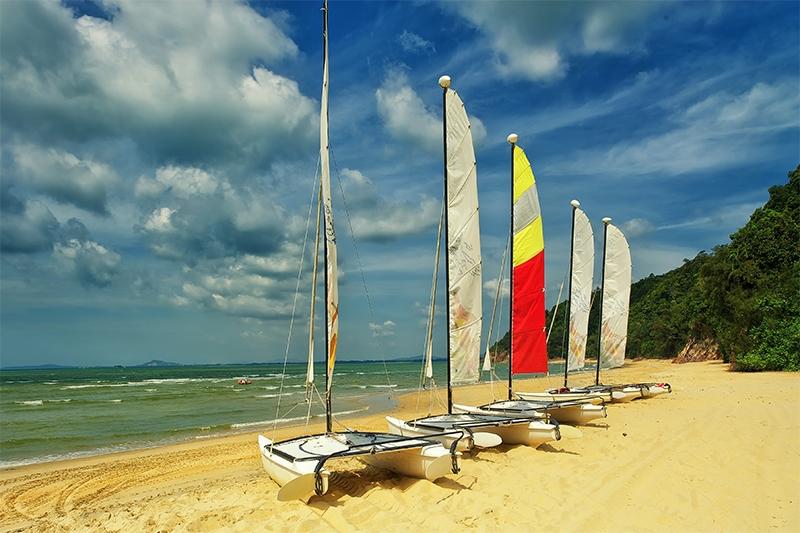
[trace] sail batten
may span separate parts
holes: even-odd
[[[513,151],[513,185],[512,196],[513,202],[512,271],[511,370],[512,374],[547,372],[547,356],[545,310],[544,246],[541,211],[533,171],[523,149],[514,144]]]
[[[448,319],[450,384],[469,383],[479,381],[480,339],[482,324],[482,264],[480,246],[476,163],[470,125],[463,102],[455,91],[447,89],[445,93],[446,135],[446,179],[448,291],[449,315]]]
[[[594,242],[591,224],[585,212],[575,206],[573,213],[573,232],[572,245],[569,320],[568,371],[584,368],[588,331],[588,325],[591,302],[594,262]]]
[[[606,230],[606,247],[602,302],[602,319],[600,341],[601,364],[607,368],[619,367],[624,364],[627,335],[627,331],[631,282],[631,257],[628,243],[622,231],[612,224],[608,224]]]

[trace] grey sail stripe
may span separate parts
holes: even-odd
[[[516,234],[521,230],[527,227],[536,217],[540,216],[540,206],[538,197],[538,193],[534,184],[525,191],[514,203],[514,233]]]

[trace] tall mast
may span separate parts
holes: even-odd
[[[440,77],[439,84],[443,90],[443,168],[444,198],[445,206],[444,213],[445,253],[446,290],[447,344],[447,396],[448,414],[452,414],[452,405],[451,364],[450,315],[451,315],[450,294],[450,284],[449,275],[450,271],[449,258],[449,233],[448,216],[449,198],[448,194],[447,145],[447,92],[451,82],[451,78],[445,75]]]
[[[513,400],[513,383],[512,368],[513,346],[513,297],[514,279],[513,275],[514,265],[514,168],[514,153],[518,136],[517,134],[513,133],[507,136],[507,141],[511,144],[510,185],[510,235],[509,250],[510,254],[509,269],[509,344],[508,367],[508,377],[507,396],[508,400]]]
[[[569,272],[568,295],[568,304],[566,311],[568,314],[568,318],[571,314],[572,308],[572,280],[574,264],[574,250],[575,228],[575,223],[576,211],[580,204],[579,200],[572,200],[570,203],[572,207],[571,241],[570,252]],[[567,351],[565,355],[564,382],[564,388],[568,387],[569,356],[570,352],[570,328],[568,325],[567,332]]]
[[[328,235],[334,230],[329,225],[329,218],[332,214],[326,213],[324,220],[324,247],[325,316],[326,391],[325,399],[326,405],[326,432],[332,432],[332,417],[331,378],[329,369],[330,347],[329,305],[331,294],[331,288],[329,284]],[[321,140],[324,134],[324,144],[320,147],[326,157],[321,157],[322,170],[321,191],[323,187],[322,183],[327,170],[329,180],[329,168],[323,168],[329,165],[328,156],[329,146],[328,105],[328,1],[324,0],[322,9],[323,23],[323,93],[321,114],[324,118],[321,134]],[[325,205],[327,212],[329,205]],[[335,279],[331,281],[336,283]]]
[[[596,372],[596,380],[595,384],[599,386],[599,379],[601,360],[602,336],[603,310],[603,297],[604,293],[605,271],[606,255],[607,235],[608,225],[613,220],[609,217],[602,218],[604,225],[603,250],[601,275],[600,302],[599,326],[598,335],[598,346]]]

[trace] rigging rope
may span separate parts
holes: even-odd
[[[305,258],[305,254],[310,226],[312,209],[313,209],[314,193],[316,193],[316,186],[319,175],[320,160],[318,157],[317,166],[313,182],[311,198],[310,198],[305,232],[302,250],[299,262],[298,273],[292,307],[286,347],[284,356],[275,417],[273,422],[272,433],[274,437],[280,412],[280,408],[282,395],[286,373],[286,369],[293,329],[298,297]]]
[[[367,286],[363,266],[358,249],[357,242],[353,229],[348,205],[346,199],[338,166],[333,150],[330,148],[331,159],[333,163],[339,187],[341,193],[348,226],[352,240],[354,250],[369,310],[371,320],[377,323],[371,298]],[[378,335],[377,340],[378,347],[381,353],[381,360],[383,364],[387,385],[392,385],[390,379],[384,353],[384,347]],[[389,393],[389,398],[393,397],[392,387],[388,387]]]

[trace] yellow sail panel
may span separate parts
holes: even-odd
[[[539,216],[530,224],[520,231],[514,234],[514,258],[513,265],[517,266],[529,260],[542,251],[544,247],[543,239],[542,218]]]
[[[531,165],[523,149],[516,145],[514,152],[514,183],[513,200],[515,204],[520,196],[534,186],[535,182],[535,177],[533,173]]]

